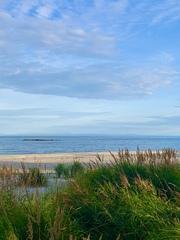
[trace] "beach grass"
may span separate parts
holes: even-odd
[[[67,164],[61,163],[57,164],[57,165],[54,170],[55,170],[56,173],[58,177],[59,178],[63,177],[67,179],[69,178],[73,178],[78,174],[83,173],[85,169],[83,165],[83,164],[78,161],[75,161],[71,164]]]
[[[180,164],[177,159],[175,150],[169,149],[153,152],[150,150],[142,152],[138,149],[135,155],[126,150],[118,151],[118,158],[111,153],[112,162],[107,163],[97,154],[96,161],[92,161],[84,166],[79,162],[75,162],[70,165],[63,164],[56,167],[58,177],[65,175],[63,171],[68,168],[69,174],[64,177],[69,177],[66,185],[58,185],[52,188],[46,187],[46,191],[42,192],[39,191],[39,183],[36,187],[32,184],[35,190],[32,195],[28,191],[28,186],[25,180],[21,187],[25,191],[20,193],[17,190],[17,177],[24,171],[15,170],[11,167],[2,166],[0,173],[0,180],[2,186],[0,190],[0,240],[20,239],[43,240],[107,240],[137,240],[141,239],[148,240],[160,240],[180,239]],[[31,183],[30,176],[33,178],[38,174],[30,174],[28,183]],[[42,173],[38,170],[41,177]]]

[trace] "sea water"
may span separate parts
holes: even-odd
[[[149,149],[154,150],[160,150],[166,148],[170,148],[180,150],[180,137],[164,136],[111,136],[106,136],[0,136],[0,155],[17,154],[34,154],[59,153],[63,153],[88,152],[94,152],[98,153],[106,151],[116,151],[121,150],[127,148],[132,151],[138,148],[141,150],[145,150]]]

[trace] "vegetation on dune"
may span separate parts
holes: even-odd
[[[45,185],[47,181],[46,176],[42,173],[41,172],[40,168],[38,167],[29,168],[28,172],[23,166],[23,174],[22,172],[19,176],[19,180],[18,178],[20,184],[23,185],[36,187],[39,186],[43,186]]]
[[[49,188],[43,194],[37,191],[32,194],[18,194],[16,190],[17,186],[17,176],[23,172],[18,173],[11,168],[2,167],[0,171],[0,182],[2,186],[0,193],[0,239],[11,239],[60,240],[115,240],[119,239],[125,240],[140,239],[148,240],[152,239],[157,240],[161,240],[180,239],[180,163],[178,163],[175,150],[169,149],[165,149],[161,151],[153,152],[150,150],[143,152],[137,150],[135,155],[131,154],[128,150],[120,151],[117,158],[112,154],[112,161],[105,164],[97,154],[97,161],[89,163],[84,167],[80,162],[75,162],[71,165],[58,164],[55,170],[59,177],[69,177],[74,179],[68,181],[67,186],[57,186],[55,189]],[[26,181],[21,185],[27,189]],[[32,172],[30,176],[34,176]]]
[[[61,177],[68,178],[74,178],[76,175],[84,172],[84,168],[82,164],[80,162],[76,161],[74,161],[73,164],[69,164],[69,165],[63,163],[59,163],[55,168],[55,171],[59,179]]]
[[[37,167],[33,167],[28,169],[26,168],[24,163],[22,163],[21,166],[22,167],[21,172],[19,169],[15,169],[11,166],[12,167],[7,167],[4,163],[0,169],[0,180],[1,188],[3,189],[7,189],[17,187],[21,187],[28,186],[37,187],[46,185],[47,179],[45,175],[46,174],[43,174],[38,166]]]

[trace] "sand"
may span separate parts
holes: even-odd
[[[0,166],[2,166],[2,164],[6,164],[6,166],[13,166],[14,168],[21,169],[21,163],[24,163],[27,167],[31,167],[39,165],[41,169],[45,169],[49,171],[54,169],[55,166],[59,163],[71,163],[75,161],[78,161],[84,163],[88,163],[94,161],[96,161],[98,153],[103,161],[108,162],[112,160],[112,157],[109,152],[103,152],[99,153],[92,152],[88,153],[82,152],[84,153],[68,153],[48,154],[29,154],[9,155],[0,155]],[[114,155],[117,155],[117,152],[113,152]]]
[[[41,169],[46,171],[50,171],[54,170],[54,167],[59,163],[71,163],[75,161],[79,161],[83,163],[88,163],[94,161],[96,161],[97,157],[97,153],[98,154],[104,162],[109,162],[113,160],[112,155],[108,152],[102,152],[98,153],[93,152],[84,152],[82,153],[68,153],[48,154],[29,154],[9,155],[0,155],[0,167],[4,164],[7,166],[13,166],[14,168],[21,169],[21,163],[25,163],[26,167],[31,167],[39,165]],[[177,154],[178,160],[180,160],[180,151],[178,151]],[[117,156],[118,152],[113,152],[114,155]]]

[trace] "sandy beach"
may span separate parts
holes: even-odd
[[[49,171],[53,170],[55,166],[59,163],[71,163],[75,161],[79,161],[83,163],[88,163],[94,161],[96,161],[97,157],[97,153],[98,154],[104,162],[109,162],[113,160],[112,155],[108,152],[102,152],[98,153],[94,152],[83,152],[81,153],[68,153],[48,154],[29,154],[9,155],[0,155],[0,167],[4,164],[7,166],[13,166],[14,168],[21,169],[21,164],[24,163],[26,167],[31,167],[39,165],[42,170],[44,169],[45,170]],[[177,154],[177,158],[180,159],[180,151],[178,151]],[[111,152],[117,157],[118,153],[119,152]],[[132,152],[130,153],[134,153],[136,152]]]
[[[88,163],[92,161],[96,161],[97,157],[97,153],[103,160],[103,161],[108,162],[113,159],[109,152],[102,152],[98,153],[93,152],[87,153],[88,152],[84,152],[82,153],[68,153],[48,154],[29,154],[9,155],[0,155],[0,166],[2,166],[2,164],[6,164],[7,166],[11,166],[11,165],[15,168],[21,169],[21,163],[23,163],[28,167],[37,166],[37,164],[39,165],[41,169],[45,169],[49,171],[54,169],[55,166],[59,163],[71,163],[74,161],[79,161],[83,163]],[[116,152],[112,152],[115,156],[119,153]]]

